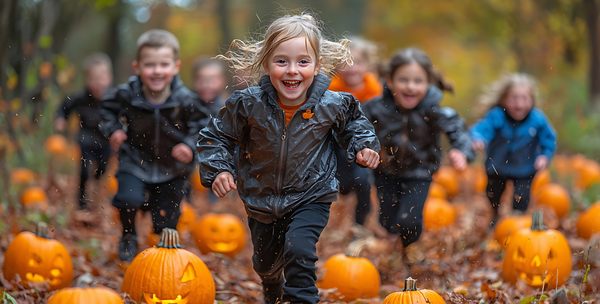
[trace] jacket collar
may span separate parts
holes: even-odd
[[[300,109],[310,108],[318,102],[327,90],[330,84],[331,80],[323,74],[319,73],[318,75],[313,78],[313,82],[307,91],[307,99],[304,105]],[[263,92],[267,94],[269,103],[279,108],[277,91],[272,84],[269,77],[265,73],[259,81],[259,86]]]
[[[147,103],[142,90],[142,84],[141,80],[139,76],[132,76],[128,79],[132,92],[132,99],[131,104],[136,107],[152,109]],[[177,92],[183,87],[183,83],[178,75],[175,75],[171,83],[171,94],[162,106],[161,108],[171,108],[176,107],[181,105],[177,98],[171,98],[175,95],[179,93]]]
[[[529,118],[533,109],[533,106],[531,109],[527,114],[522,120],[515,120],[506,110],[506,109],[500,106],[497,107],[503,108],[502,109],[508,122],[513,125],[519,125],[521,124]]]

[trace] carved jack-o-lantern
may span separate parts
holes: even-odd
[[[192,233],[195,243],[203,254],[210,252],[220,253],[228,256],[232,258],[238,253],[242,251],[246,242],[246,234],[243,226],[239,218],[231,214],[206,214],[193,226]]]
[[[533,214],[531,229],[527,228],[522,229],[516,233],[508,245],[503,263],[503,268],[502,272],[506,281],[513,283],[522,278],[528,285],[538,288],[546,284],[551,288],[562,285],[569,278],[572,267],[571,260],[571,251],[568,243],[563,234],[553,229],[547,229],[543,224],[543,216],[541,211],[537,211]]]
[[[48,281],[50,285],[50,290],[55,290],[69,286],[73,278],[73,267],[71,258],[67,250],[60,242],[47,238],[47,223],[38,223],[38,230],[36,234],[29,232],[22,232],[17,235],[6,250],[4,264],[2,269],[5,278],[10,281],[18,274],[23,279],[29,282],[41,282]]]
[[[122,292],[129,294],[131,298],[137,301],[141,298],[143,303],[152,304],[166,303],[183,304],[212,304],[215,298],[215,287],[212,275],[202,260],[192,253],[181,248],[177,230],[166,228],[162,232],[158,247],[149,248],[138,254],[127,269],[122,286]]]

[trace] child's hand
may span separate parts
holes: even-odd
[[[549,161],[547,156],[543,155],[541,155],[537,157],[534,164],[534,168],[537,170],[541,170],[545,168],[547,165]]]
[[[460,171],[466,170],[467,166],[467,161],[466,157],[460,150],[456,149],[451,149],[449,152],[449,156],[451,161],[454,168]]]
[[[109,141],[110,144],[114,150],[118,150],[121,144],[127,139],[127,135],[126,134],[123,130],[119,129],[120,130],[117,130],[110,136]]]
[[[190,163],[193,159],[193,153],[189,146],[183,143],[178,143],[172,150],[172,151],[171,155],[177,160],[185,164]]]
[[[474,140],[472,143],[472,148],[475,150],[480,152],[484,152],[485,150],[485,143],[479,140]]]
[[[60,117],[54,121],[54,128],[55,130],[60,132],[64,131],[66,125],[66,121],[64,118]]]
[[[356,158],[356,162],[361,165],[368,167],[372,169],[376,169],[379,163],[380,157],[379,159],[379,154],[373,150],[366,148],[365,148],[358,152]]]
[[[237,189],[237,187],[231,174],[231,173],[225,171],[218,174],[214,182],[213,181],[212,189],[215,195],[219,198],[224,197],[227,193],[233,189]]]

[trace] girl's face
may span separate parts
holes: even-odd
[[[417,63],[413,62],[414,63],[406,64],[396,69],[392,76],[386,78],[387,86],[393,93],[396,104],[402,108],[407,109],[412,109],[416,107],[426,94],[429,86],[427,71]]]
[[[368,70],[368,66],[367,59],[364,53],[359,49],[355,48],[350,50],[353,57],[353,62],[355,63],[351,66],[346,66],[343,70],[339,72],[341,78],[346,85],[351,88],[359,88],[363,85],[364,81],[364,76]]]
[[[524,120],[531,110],[533,106],[533,101],[531,95],[531,90],[530,86],[522,84],[516,84],[511,86],[503,100],[501,102],[501,106],[503,106],[511,117],[518,121]]]
[[[306,93],[319,71],[319,61],[308,40],[303,36],[291,39],[282,43],[276,47],[264,66],[265,72],[270,78],[271,82],[277,91],[280,101],[286,105],[297,105],[303,102],[306,98]]]

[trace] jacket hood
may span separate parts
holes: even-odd
[[[319,73],[318,75],[313,78],[313,82],[309,87],[307,91],[307,99],[304,106],[310,106],[317,103],[318,101],[323,95],[327,90],[331,82],[331,80],[323,74]],[[267,93],[271,100],[277,104],[278,96],[277,91],[270,81],[270,77],[265,74],[260,78],[259,85],[262,90]]]
[[[430,85],[424,97],[415,108],[411,109],[412,110],[431,107],[434,106],[438,106],[441,101],[443,97],[442,91],[437,87],[433,85]],[[395,102],[392,91],[386,86],[384,88],[384,98]],[[400,110],[405,110],[404,108]]]

